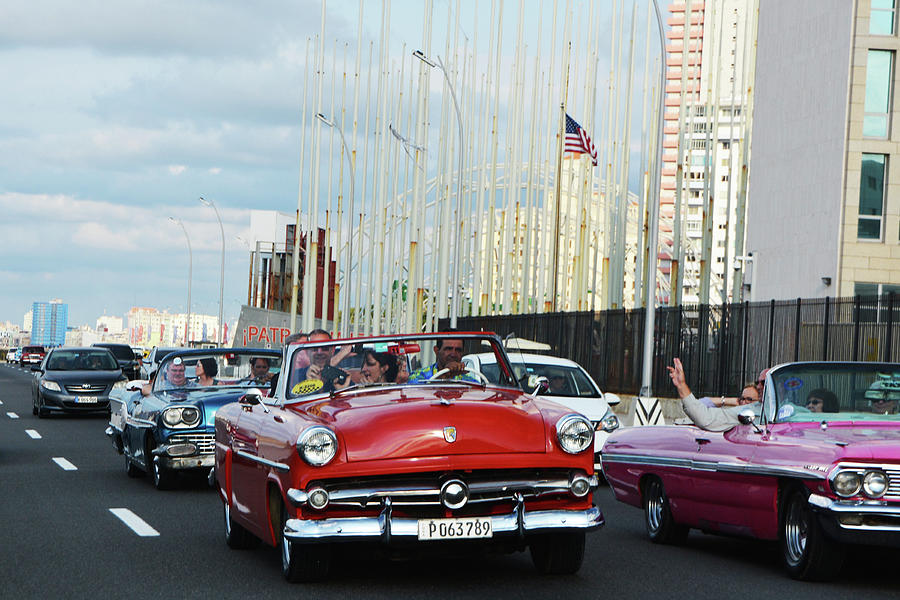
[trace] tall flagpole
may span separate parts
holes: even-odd
[[[656,14],[660,45],[661,61],[660,65],[656,146],[657,159],[654,167],[652,187],[655,197],[652,202],[650,211],[648,276],[645,281],[648,289],[644,328],[642,368],[642,383],[639,396],[650,397],[652,393],[652,373],[654,352],[656,295],[658,248],[660,183],[662,164],[662,140],[665,100],[665,44],[663,23],[657,0],[652,0]]]

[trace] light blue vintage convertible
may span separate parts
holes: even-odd
[[[176,483],[178,472],[209,471],[214,465],[214,419],[217,408],[238,400],[251,389],[266,394],[281,369],[281,353],[275,350],[248,348],[223,348],[178,351],[166,356],[148,381],[133,381],[123,390],[110,397],[110,421],[106,431],[117,451],[124,456],[125,471],[129,477],[140,477],[148,473],[157,489],[169,489]]]

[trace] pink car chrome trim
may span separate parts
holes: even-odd
[[[603,463],[613,463],[636,464],[682,468],[698,471],[707,471],[737,473],[754,475],[787,476],[808,479],[826,479],[825,473],[816,470],[810,471],[804,468],[780,466],[762,465],[750,463],[732,463],[658,457],[618,453],[611,453],[602,453]]]

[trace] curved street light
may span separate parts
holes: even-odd
[[[317,113],[316,117],[326,125],[337,130],[340,136],[349,167],[350,175],[350,197],[348,239],[348,257],[345,278],[345,285],[346,289],[344,305],[345,314],[341,321],[341,335],[344,331],[344,324],[347,324],[347,331],[349,334],[350,304],[350,276],[353,258],[352,249],[354,206],[354,184],[355,174],[353,160],[342,129],[333,121],[328,119],[321,113]]]
[[[181,227],[184,233],[187,243],[189,254],[188,292],[187,293],[187,309],[185,335],[185,340],[188,345],[190,344],[190,331],[191,309],[191,297],[192,275],[192,253],[190,239],[185,227],[181,220],[169,215],[168,219]]]
[[[221,219],[216,206],[214,202],[200,197],[199,200],[202,204],[213,208],[220,226],[222,248],[221,257],[220,285],[219,306],[217,337],[218,346],[222,346],[224,338],[223,337],[224,324],[223,315],[224,276],[225,256],[225,241],[224,230]]]
[[[412,55],[430,67],[438,67],[443,74],[452,99],[457,117],[459,141],[458,158],[458,174],[456,204],[456,216],[453,226],[454,267],[451,276],[451,287],[452,291],[451,302],[450,327],[455,329],[457,325],[457,315],[459,311],[459,295],[458,284],[460,265],[460,247],[461,243],[459,231],[462,217],[461,209],[463,167],[464,136],[461,115],[453,86],[440,56],[436,56],[437,62],[434,62],[427,58],[421,50],[415,50]]]

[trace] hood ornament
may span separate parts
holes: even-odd
[[[453,426],[448,426],[443,428],[443,435],[446,442],[451,443],[455,442],[457,438],[457,429]]]

